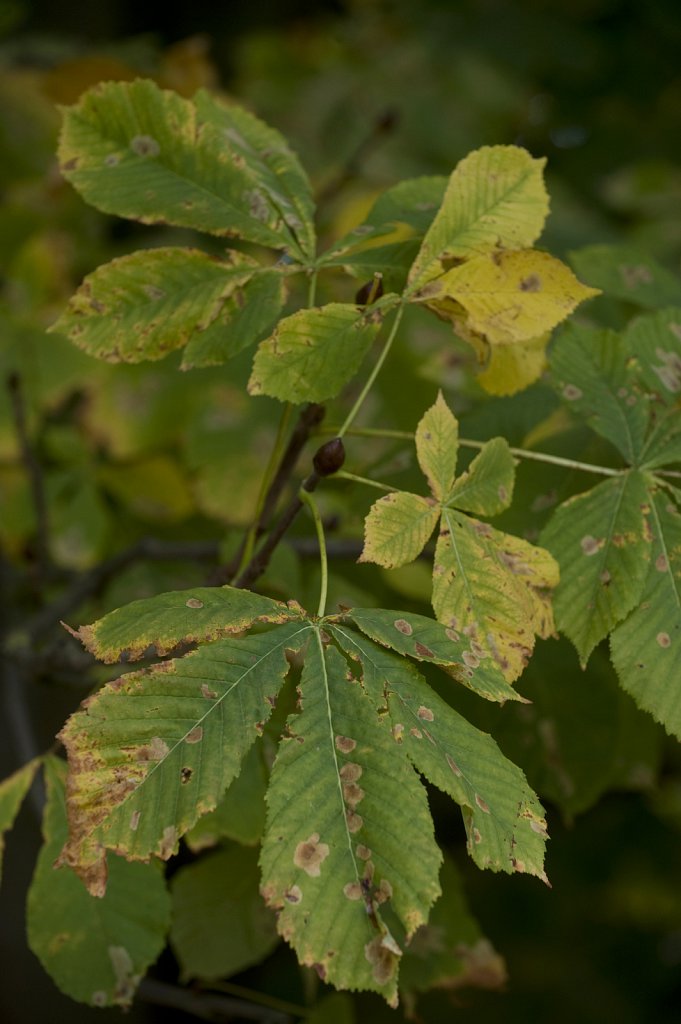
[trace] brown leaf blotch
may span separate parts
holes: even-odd
[[[361,765],[353,762],[347,762],[342,767],[339,773],[342,780],[349,783],[358,781],[363,773],[363,769]]]
[[[656,637],[656,640],[659,646],[663,648],[668,648],[671,643],[671,639],[668,633],[664,632],[659,632]]]
[[[346,823],[349,832],[353,834],[359,831],[363,826],[363,818],[353,810],[349,810],[346,814]]]
[[[434,719],[434,715],[431,709],[421,705],[418,709],[417,714],[418,718],[427,721],[432,722]]]
[[[490,813],[489,807],[479,794],[475,793],[475,801],[480,810],[486,813]]]
[[[162,838],[158,848],[158,854],[161,859],[166,860],[173,854],[178,840],[178,832],[176,827],[171,825],[164,828]]]
[[[364,946],[365,959],[372,965],[372,974],[375,982],[380,985],[387,984],[395,974],[397,963],[397,956],[383,945],[381,936],[377,936]]]
[[[436,655],[426,646],[420,643],[421,642],[416,642],[415,647],[416,654],[421,657],[432,658]]]
[[[394,627],[404,635],[409,636],[413,634],[413,628],[410,623],[403,619],[399,619],[394,622]]]
[[[424,737],[422,733],[417,727],[413,727],[409,730],[411,736],[420,740]]]
[[[449,754],[446,754],[446,759],[449,766],[452,771],[457,777],[461,777],[463,773],[456,763]]]
[[[311,877],[319,877],[321,873],[321,864],[329,856],[330,849],[328,845],[319,841],[319,833],[312,833],[307,840],[298,844],[295,850],[293,858],[294,864],[303,870]]]
[[[356,853],[358,858],[362,860],[366,861],[370,858],[372,853],[371,849],[363,844],[358,844],[356,848]]]
[[[137,810],[132,813],[129,826],[131,831],[136,831],[138,827],[141,815],[141,811]]]
[[[533,273],[520,281],[520,285],[519,287],[521,291],[526,292],[535,293],[541,291],[542,285],[541,279],[538,274]]]
[[[346,898],[352,901],[357,901],[363,898],[362,887],[360,883],[356,881],[345,884],[343,888],[343,892]]]
[[[590,557],[596,554],[600,547],[599,541],[591,535],[585,535],[580,542],[580,546],[582,551],[585,555]]]
[[[365,793],[363,789],[355,783],[351,782],[343,785],[343,796],[345,801],[350,808],[353,809],[363,800]]]
[[[203,683],[200,688],[202,696],[206,699],[217,699],[218,693],[210,688],[207,684]]]
[[[203,727],[198,725],[193,728],[187,734],[185,738],[186,743],[193,744],[197,743],[201,741],[203,737]]]
[[[186,602],[186,607],[193,609],[199,609],[204,607],[203,602],[196,598],[189,598]]]
[[[351,753],[357,745],[357,741],[349,737],[336,734],[335,741],[336,748],[343,753]]]
[[[655,567],[658,572],[666,572],[668,568],[668,562],[666,557],[664,554],[660,554],[655,561]]]
[[[287,890],[283,894],[286,901],[292,904],[299,904],[302,900],[302,891],[299,886],[293,885]]]

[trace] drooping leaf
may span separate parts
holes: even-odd
[[[649,421],[648,402],[639,385],[635,365],[631,360],[626,346],[618,334],[609,330],[596,330],[570,324],[561,331],[551,351],[551,375],[554,386],[569,407],[586,419],[590,426],[614,445],[629,463],[634,464],[642,450]]]
[[[253,259],[239,255],[225,261],[217,260],[197,250],[166,247],[142,251],[121,257],[101,266],[86,278],[70,301],[69,306],[51,329],[66,335],[78,346],[93,356],[112,362],[134,362],[159,359],[200,335],[211,325],[227,330],[234,306],[230,301],[239,287],[247,283],[254,273],[262,269]]]
[[[144,79],[131,82],[104,82],[87,91],[76,105],[65,109],[59,149],[60,170],[88,202],[105,212],[150,223],[166,223],[223,236],[235,235],[259,244],[303,256],[297,240],[258,172],[243,158],[241,140],[232,146],[223,128],[216,125],[213,108],[202,116],[195,104]]]
[[[443,299],[446,305],[452,302],[465,311],[465,326],[480,335],[493,345],[506,345],[534,339],[553,328],[572,312],[583,301],[599,293],[595,290],[581,284],[567,266],[547,253],[534,250],[514,251],[495,250],[474,257],[454,267],[422,288],[416,297],[436,310]],[[459,316],[456,310],[453,317],[455,324]]]
[[[99,1007],[115,1005],[126,1007],[131,1004],[138,983],[163,949],[170,920],[170,901],[159,865],[131,863],[117,857],[111,858],[108,890],[101,900],[90,895],[73,872],[67,869],[55,870],[54,863],[67,837],[67,823],[64,786],[66,765],[51,755],[44,761],[48,796],[43,823],[44,844],[40,852],[28,896],[27,919],[29,945],[59,988],[74,999]]]
[[[630,323],[624,333],[625,342],[631,354],[636,360],[644,386],[666,404],[676,404],[681,390],[681,307],[672,307],[653,314],[645,315],[635,319]]]
[[[503,346],[488,346],[488,357],[486,365],[476,378],[478,382],[488,394],[499,396],[511,395],[523,390],[538,380],[546,367],[546,350],[550,337],[550,332],[531,340]]]
[[[652,532],[652,546],[648,571],[638,605],[632,612],[613,632],[611,638],[612,659],[623,687],[632,695],[638,705],[648,711],[671,733],[681,739],[681,514],[662,491],[656,491],[650,501],[650,524]]]
[[[421,927],[405,952],[400,970],[400,991],[410,1003],[414,1002],[417,994],[435,988],[443,988],[449,992],[466,987],[497,989],[503,986],[508,976],[504,960],[484,936],[467,903],[462,879],[455,863],[450,857],[445,856],[441,872],[442,895],[433,908],[428,924]]]
[[[231,152],[243,160],[247,169],[263,189],[267,203],[279,213],[304,257],[314,257],[316,244],[314,221],[315,206],[310,182],[298,158],[280,133],[260,120],[242,107],[224,101],[202,88],[194,98],[199,119],[214,126],[218,131]]]
[[[263,960],[277,945],[278,939],[274,915],[265,907],[259,892],[258,856],[254,850],[233,844],[180,869],[171,882],[173,920],[170,941],[184,978],[198,978],[210,981],[235,974]]]
[[[21,767],[0,782],[0,881],[2,877],[2,859],[4,851],[4,836],[12,827],[25,797],[32,783],[41,762],[41,758],[35,758]]]
[[[60,734],[68,753],[70,768],[68,792],[70,835],[61,859],[75,868],[93,894],[101,894],[106,888],[106,848],[136,859],[147,859],[151,853],[166,859],[176,851],[179,838],[206,812],[212,810],[238,771],[243,757],[267,721],[288,668],[286,651],[299,649],[311,627],[299,621],[246,637],[216,640],[181,658],[132,674],[106,685],[70,718]]]
[[[370,643],[356,633],[338,629],[347,653],[361,660],[363,668],[362,682],[376,698],[381,694],[389,709],[394,740],[426,778],[449,795],[461,806],[468,838],[467,851],[479,866],[493,870],[529,872],[545,880],[543,862],[546,827],[541,806],[519,769],[504,757],[492,738],[476,729],[445,703],[425,682],[413,665]]]
[[[401,949],[384,920],[380,905],[388,901],[408,937],[427,920],[429,909],[439,893],[437,874],[441,858],[433,836],[424,788],[404,759],[394,757],[394,741],[387,726],[375,713],[336,648],[325,647],[319,631],[310,645],[301,682],[302,713],[291,718],[273,769],[268,796],[267,829],[262,851],[263,893],[269,905],[278,911],[278,929],[296,950],[301,963],[315,966],[323,978],[338,987],[370,989],[380,992],[393,1005],[397,1000],[397,974]]]
[[[572,640],[584,665],[595,646],[640,602],[650,560],[651,536],[649,523],[650,501],[645,476],[633,470],[606,480],[589,491],[569,499],[556,510],[541,537],[541,541],[554,555],[560,566],[560,582],[553,600],[557,627]]]
[[[294,403],[325,401],[337,395],[356,373],[381,326],[380,315],[365,315],[350,304],[332,303],[320,308],[303,309],[280,321],[271,337],[260,345],[255,356],[253,371],[248,387],[250,394],[262,394]]]
[[[681,303],[681,280],[642,250],[632,246],[598,244],[588,246],[569,253],[568,258],[576,273],[589,284],[600,289],[607,295],[633,303],[645,308],[656,309],[669,305]]]
[[[426,235],[409,274],[410,285],[416,291],[454,262],[467,259],[496,247],[519,249],[531,246],[540,235],[548,210],[548,199],[542,176],[545,160],[535,160],[525,150],[511,146],[481,147],[458,164],[451,176],[439,211]]]
[[[365,538],[363,551],[359,561],[370,561],[387,568],[402,566],[414,560],[421,552],[438,522],[440,511],[434,500],[405,492],[391,492],[374,503],[365,521]]]
[[[205,642],[241,632],[257,621],[276,623],[295,617],[296,612],[273,600],[250,592],[226,586],[218,588],[205,587],[167,593],[136,601],[113,611],[91,625],[82,627],[74,633],[94,656],[106,663],[117,662],[124,652],[130,662],[139,659],[149,647],[153,647],[158,655],[162,656],[182,642],[190,643]]]
[[[440,390],[436,401],[420,420],[415,435],[416,452],[420,468],[427,480],[430,490],[437,501],[444,502],[449,499],[456,474],[458,447],[458,422],[449,409]]]

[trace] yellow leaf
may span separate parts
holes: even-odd
[[[433,495],[439,501],[446,501],[454,482],[456,469],[458,448],[458,423],[448,407],[440,390],[435,403],[424,415],[417,427],[415,439],[419,465],[427,480]]]
[[[545,350],[551,334],[547,332],[534,339],[516,344],[490,347],[489,361],[477,379],[487,393],[497,395],[510,395],[522,390],[537,380],[545,368],[546,364]]]
[[[466,327],[484,336],[491,344],[505,345],[533,339],[556,326],[584,300],[599,294],[598,290],[581,284],[567,266],[549,254],[533,250],[517,251],[495,251],[472,259],[452,269],[422,289],[419,298],[435,309],[444,298],[450,308],[452,299],[466,311]]]
[[[359,562],[374,562],[386,568],[402,566],[411,562],[418,556],[428,540],[439,518],[440,510],[437,504],[431,499],[406,492],[392,492],[375,502],[365,520],[365,544]]]

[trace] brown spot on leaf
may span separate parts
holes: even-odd
[[[404,724],[400,723],[396,723],[392,728],[392,733],[393,737],[396,742],[402,742],[403,735],[404,731]]]
[[[346,811],[346,822],[349,832],[353,834],[359,831],[363,825],[363,818],[353,810]]]
[[[612,579],[610,572],[605,568],[599,575],[600,582],[605,586],[609,585]]]
[[[371,849],[363,844],[357,844],[356,851],[357,857],[366,862],[370,858],[372,853]]]
[[[420,719],[431,722],[435,719],[432,710],[422,705],[418,708],[417,715]]]
[[[413,634],[413,628],[410,623],[403,619],[397,619],[394,623],[395,628],[403,634],[409,636]]]
[[[132,813],[130,821],[130,830],[134,832],[138,827],[141,815],[141,811],[137,810]]]
[[[161,737],[153,737],[148,743],[138,748],[135,754],[135,760],[140,761],[160,761],[169,754],[170,749],[167,743]]]
[[[569,401],[575,401],[579,399],[584,395],[580,388],[572,384],[566,384],[562,392],[564,398]]]
[[[375,901],[380,904],[386,902],[391,899],[393,895],[393,891],[391,883],[387,879],[383,878],[375,891]]]
[[[184,766],[181,770],[181,783],[186,784],[190,781],[193,773],[193,768]]]
[[[357,741],[346,736],[336,735],[335,740],[336,748],[343,753],[349,753],[353,751],[357,745]]]
[[[461,777],[463,773],[451,756],[448,754],[446,754],[446,759],[449,766],[452,771],[457,777]]]
[[[587,556],[592,556],[597,553],[600,547],[599,541],[591,535],[585,535],[580,542],[580,546],[583,553]]]
[[[379,985],[387,984],[395,975],[398,961],[396,954],[384,946],[381,936],[377,936],[364,946],[365,959],[371,964],[373,979]]]
[[[138,135],[133,138],[130,143],[130,147],[136,155],[147,157],[156,157],[160,152],[160,146],[156,139],[148,135]]]
[[[176,827],[171,825],[164,828],[162,838],[158,848],[158,854],[161,859],[166,860],[174,853],[178,838],[178,832]]]
[[[482,837],[480,831],[474,826],[472,830],[472,835],[473,841],[476,845],[482,842]]]
[[[363,773],[363,769],[361,765],[353,762],[346,762],[340,770],[340,776],[346,783],[355,782],[360,778]]]
[[[485,813],[490,813],[489,807],[479,794],[475,793],[475,801],[478,807]]]
[[[417,727],[411,727],[410,730],[410,735],[420,740],[424,737],[422,733]]]
[[[660,554],[655,561],[655,567],[658,572],[666,572],[668,568],[668,562],[666,557],[664,554]]]
[[[363,789],[355,783],[351,782],[343,785],[343,796],[345,801],[350,808],[354,810],[357,804],[363,800],[365,793]]]
[[[416,642],[415,647],[416,654],[420,657],[429,658],[435,657],[434,653],[426,646],[420,643],[421,642]]]
[[[343,888],[343,892],[346,898],[352,901],[357,901],[363,898],[362,887],[359,881],[355,881],[346,884]]]
[[[668,633],[664,632],[659,632],[656,637],[656,640],[659,646],[663,648],[668,648],[671,643],[671,639]]]
[[[189,598],[186,602],[186,607],[193,609],[199,609],[204,607],[203,602],[196,598]]]
[[[474,654],[466,650],[462,652],[462,659],[468,668],[473,669],[477,668],[479,665],[479,658]]]
[[[328,845],[319,841],[319,833],[312,833],[307,840],[298,844],[295,850],[293,858],[294,864],[303,870],[311,877],[319,877],[321,870],[321,865],[331,851]]]
[[[526,292],[535,293],[541,291],[542,285],[541,279],[538,274],[533,273],[520,281],[520,285],[519,287],[522,292]]]
[[[458,642],[460,639],[460,635],[455,629],[451,628],[447,628],[445,631],[448,638],[454,642]]]
[[[200,688],[202,696],[207,699],[215,699],[218,697],[218,693],[210,688],[207,684],[203,683]]]
[[[292,904],[299,904],[302,900],[302,890],[297,885],[293,885],[287,890],[283,894],[286,901]]]
[[[201,741],[203,737],[203,727],[198,725],[193,728],[187,734],[185,738],[186,743],[193,744],[197,743]]]

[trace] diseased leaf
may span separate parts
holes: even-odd
[[[259,892],[258,856],[256,852],[233,844],[179,870],[171,882],[173,920],[170,941],[184,979],[195,978],[211,981],[235,974],[263,960],[279,944],[274,916],[265,906]]]
[[[447,505],[480,515],[490,516],[495,515],[509,507],[512,500],[515,477],[515,464],[507,443],[504,438],[495,438],[486,443],[472,462],[468,470],[458,477],[446,498]]]
[[[548,199],[542,176],[545,160],[535,160],[525,150],[512,146],[487,146],[475,151],[458,164],[451,176],[439,211],[426,235],[409,274],[410,285],[415,290],[439,275],[449,265],[495,248],[519,249],[531,246],[541,233],[548,210]]]
[[[484,369],[477,375],[477,381],[488,394],[499,396],[511,395],[524,389],[539,379],[547,365],[546,356],[546,349],[550,336],[550,331],[534,339],[503,346],[488,346],[488,359]]]
[[[263,180],[261,164],[256,170],[242,155],[242,139],[230,144],[223,127],[216,124],[215,103],[202,102],[202,114],[193,102],[159,88],[152,81],[104,82],[87,91],[75,106],[65,109],[58,156],[62,173],[87,201],[102,211],[152,224],[160,222],[199,230],[220,236],[236,236],[271,248],[288,250],[295,256],[303,256],[299,243]]]
[[[584,665],[595,646],[640,602],[650,560],[651,536],[649,523],[650,501],[645,476],[633,470],[607,480],[585,493],[569,499],[558,508],[542,534],[541,541],[555,556],[560,566],[560,582],[553,600],[557,627],[572,640]]]
[[[440,502],[447,501],[451,492],[456,473],[458,449],[458,423],[448,407],[440,391],[435,403],[424,415],[418,425],[415,435],[416,448],[419,465],[427,480],[433,496]]]
[[[472,915],[465,897],[463,882],[455,862],[445,855],[440,877],[443,893],[432,910],[428,924],[421,927],[406,950],[402,961],[400,975],[400,992],[410,1002],[414,1002],[418,993],[441,987],[448,992],[466,987],[475,987],[483,989],[500,989],[508,979],[505,961],[483,935],[479,925]]]
[[[433,531],[439,519],[439,509],[433,500],[406,492],[392,492],[375,502],[366,518],[364,548],[359,561],[374,562],[387,568],[405,565],[418,557]]]
[[[187,343],[180,369],[220,365],[257,341],[270,330],[278,318],[285,301],[284,276],[276,270],[259,272],[231,294],[224,303],[219,317],[204,330],[193,335]]]
[[[569,253],[568,258],[576,273],[589,284],[600,289],[607,295],[633,303],[645,308],[658,309],[663,306],[681,303],[681,282],[678,276],[659,264],[642,250],[632,246],[599,244],[584,247]]]
[[[677,409],[672,407],[666,411],[656,422],[647,439],[640,455],[640,468],[644,470],[652,470],[681,462],[681,421]]]
[[[681,391],[681,307],[672,307],[655,313],[642,316],[630,322],[624,333],[624,339],[630,353],[636,360],[641,378],[645,387],[665,403],[676,405]]]
[[[543,867],[544,848],[547,832],[541,806],[519,769],[504,757],[492,738],[476,729],[451,708],[428,686],[413,665],[373,645],[357,634],[339,630],[343,645],[350,655],[360,659],[363,667],[362,681],[375,698],[381,693],[388,706],[394,739],[421,773],[436,786],[446,792],[461,806],[468,838],[467,850],[479,867],[510,872],[524,871],[546,880]]]
[[[66,764],[51,755],[44,761],[48,798],[43,821],[44,844],[40,852],[28,896],[27,921],[29,945],[57,986],[73,999],[95,1006],[130,1006],[139,981],[163,949],[170,922],[170,902],[162,874],[157,865],[130,863],[118,857],[111,857],[108,890],[101,900],[91,896],[71,870],[54,870],[54,862],[67,837],[67,823],[64,787]]]
[[[441,856],[433,837],[425,790],[405,760],[395,757],[394,741],[384,721],[377,716],[336,648],[326,648],[318,631],[308,652],[300,686],[302,711],[291,719],[274,765],[268,795],[267,829],[262,851],[263,893],[269,905],[278,911],[278,930],[295,949],[302,964],[314,965],[321,977],[338,987],[378,990],[394,1006],[397,1000],[397,974],[401,949],[384,920],[383,903],[389,903],[408,937],[427,920],[429,909],[439,893],[437,877]]]
[[[598,294],[596,290],[581,284],[568,267],[547,253],[533,250],[517,252],[500,250],[478,255],[454,267],[422,288],[416,297],[436,310],[443,298],[448,313],[451,300],[465,311],[465,327],[478,333],[492,345],[505,345],[531,340],[552,329],[574,310],[582,301]],[[453,317],[456,326],[456,311]]]
[[[260,267],[255,261],[241,255],[228,261],[220,261],[194,249],[159,248],[133,253],[101,266],[88,276],[70,301],[68,309],[50,329],[68,336],[79,347],[95,357],[112,362],[136,362],[159,359],[200,335],[212,324],[226,328],[233,310],[229,301],[239,286],[243,286]]]
[[[611,638],[612,659],[624,689],[632,695],[638,705],[648,711],[672,734],[681,739],[681,514],[659,489],[650,500],[650,525],[652,532],[652,547],[647,575],[640,599],[630,615],[613,631]]]
[[[325,401],[337,395],[356,373],[381,326],[380,317],[361,313],[356,307],[348,304],[332,303],[320,308],[303,309],[280,321],[271,337],[260,344],[255,357],[253,371],[248,387],[250,394],[262,394],[294,403]]]
[[[267,203],[280,214],[301,253],[306,257],[314,257],[316,245],[314,222],[315,206],[310,182],[298,158],[280,133],[260,120],[244,108],[221,99],[202,88],[194,98],[199,119],[217,128],[230,151],[244,161],[247,168],[264,191]]]
[[[136,859],[147,859],[152,853],[165,859],[176,851],[178,840],[204,813],[213,809],[240,767],[242,759],[267,721],[288,668],[285,652],[298,649],[305,643],[311,627],[299,621],[246,637],[217,640],[182,658],[131,674],[105,686],[68,720],[60,735],[69,756],[70,772],[68,790],[70,837],[60,858],[76,870],[92,893],[102,895],[106,886],[106,848]]]
[[[353,608],[347,614],[347,618],[354,622],[364,634],[377,643],[390,648],[400,654],[422,661],[442,666],[459,682],[486,699],[499,702],[522,699],[506,681],[498,664],[492,659],[480,658],[478,643],[450,627],[420,615],[380,609],[365,609]]]
[[[225,586],[220,588],[204,587],[166,593],[136,601],[113,611],[94,623],[73,632],[93,655],[105,663],[117,662],[124,652],[129,662],[141,658],[149,647],[153,647],[159,656],[163,656],[179,644],[204,642],[239,633],[257,621],[276,623],[296,618],[297,612],[280,603],[248,591]]]
[[[495,530],[487,524],[467,517],[452,509],[444,508],[442,514],[442,525],[436,548],[433,572],[433,607],[439,621],[470,638],[470,654],[466,662],[469,668],[475,668],[477,660],[489,658],[498,665],[506,679],[511,682],[521,674],[533,650],[536,635],[547,638],[553,631],[553,619],[548,591],[558,583],[558,569],[552,557],[547,551],[519,538]]]
[[[33,780],[41,762],[41,758],[35,758],[18,769],[12,774],[0,782],[0,881],[2,877],[2,859],[4,851],[5,833],[11,829],[18,814],[23,801],[32,784]]]
[[[613,331],[603,329],[595,330],[570,324],[561,331],[551,351],[551,376],[554,386],[568,406],[585,419],[593,429],[612,443],[629,463],[635,463],[642,450],[649,421],[648,397],[642,393],[637,379],[636,368],[621,337]]]

